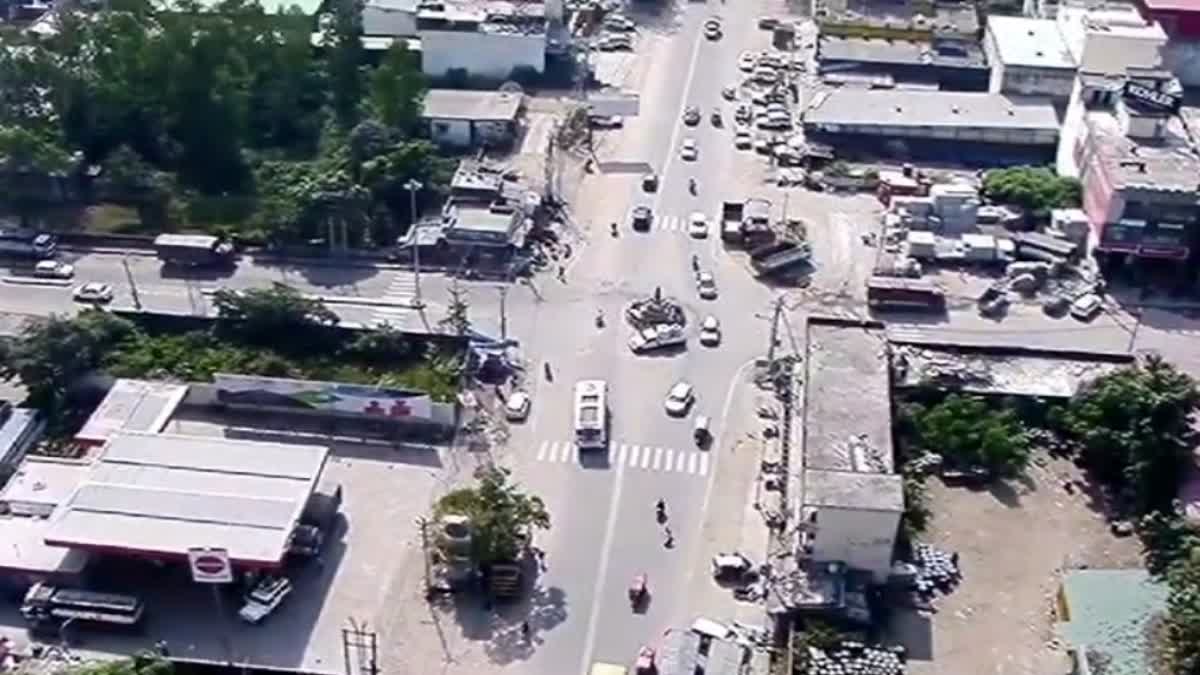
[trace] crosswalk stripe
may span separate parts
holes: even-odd
[[[675,472],[682,472],[687,458],[686,452],[681,451],[678,455],[676,459],[676,465],[674,469]]]
[[[640,468],[645,469],[649,467],[651,459],[651,448],[646,448],[644,452]]]
[[[695,473],[697,461],[697,457],[696,453],[690,453],[688,461],[687,473],[691,474]]]
[[[700,461],[699,474],[706,477],[708,469],[708,454],[699,454]]]
[[[630,467],[636,466],[638,460],[639,454],[639,446],[635,445],[630,447],[630,459],[628,463]]]
[[[551,444],[547,441],[543,441],[540,445],[538,450],[537,457],[537,461],[543,461],[545,460],[548,447]]]
[[[624,463],[628,449],[628,446],[622,444],[619,449],[618,460],[617,458],[616,464],[620,465]]]
[[[662,458],[663,452],[663,448],[657,446],[654,453],[653,465],[652,468],[657,471],[660,467],[660,462]]]
[[[664,458],[663,469],[667,471],[671,470],[673,462],[674,454],[674,450],[667,448],[664,453]],[[656,461],[656,470],[658,467]]]
[[[571,461],[572,457],[572,446],[568,443],[563,443],[562,446],[559,460],[561,464],[562,463],[566,463]]]

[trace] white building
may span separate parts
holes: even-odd
[[[410,37],[417,36],[417,16],[418,0],[367,0],[362,9],[363,36]]]
[[[417,15],[417,31],[422,43],[422,70],[428,76],[434,78],[453,78],[458,71],[463,77],[497,80],[509,79],[515,69],[530,69],[539,74],[545,71],[547,39],[547,7],[539,3],[518,4],[494,1],[468,10],[438,4],[437,9],[421,9]]]
[[[1134,7],[1125,5],[1106,5],[1101,8],[1091,8],[1082,5],[1066,4],[1059,7],[1057,18],[1060,32],[1081,73],[1124,76],[1127,67],[1158,68],[1163,65],[1163,55],[1168,36],[1157,23],[1146,21]]]
[[[516,133],[517,120],[523,103],[523,97],[519,93],[441,89],[432,89],[427,92],[422,111],[422,121],[427,125],[430,138],[440,146],[462,148],[478,145],[504,145],[512,141]]]
[[[1068,100],[1071,94],[1076,74],[1077,64],[1055,21],[1020,17],[993,16],[988,19],[984,45],[991,71],[989,92],[1022,95],[1046,96],[1058,100]]]

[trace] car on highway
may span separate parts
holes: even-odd
[[[631,210],[630,217],[630,221],[631,227],[635,230],[647,230],[651,227],[653,216],[651,209],[644,205],[638,205]]]
[[[687,161],[695,161],[698,157],[698,147],[694,138],[685,138],[682,142],[680,150],[680,158]]]
[[[71,279],[74,275],[74,269],[72,265],[52,260],[43,260],[36,264],[33,271],[34,276],[40,278],[63,279]]]
[[[744,128],[740,128],[735,132],[734,143],[736,149],[743,150],[751,149],[753,145],[753,141],[752,136],[749,130]]]
[[[1070,313],[1072,317],[1078,320],[1087,322],[1095,318],[1102,310],[1102,300],[1097,294],[1087,294],[1075,300],[1072,304],[1070,309]]]
[[[688,231],[690,237],[697,238],[706,238],[708,234],[708,225],[706,217],[704,213],[698,211],[690,214],[688,224]]]
[[[683,113],[683,120],[686,125],[691,126],[695,126],[700,122],[701,116],[700,109],[696,106],[687,106]]]
[[[114,294],[112,287],[109,284],[100,282],[88,282],[77,287],[74,291],[73,296],[75,300],[79,302],[106,303],[112,301]]]
[[[705,22],[703,31],[706,38],[710,40],[717,40],[721,38],[722,32],[720,21],[716,19],[709,19]]]
[[[505,404],[505,416],[508,421],[516,422],[520,422],[527,419],[531,409],[531,399],[528,394],[522,391],[517,391],[510,394]]]
[[[688,383],[683,381],[679,381],[671,388],[666,397],[664,404],[667,413],[673,416],[682,416],[686,413],[694,401],[694,394],[692,386]]]
[[[758,57],[754,52],[748,51],[743,51],[738,58],[738,68],[744,72],[752,72],[758,64]]]
[[[721,332],[719,320],[715,316],[709,315],[702,320],[700,327],[700,335],[699,340],[702,345],[709,346],[714,346],[719,345],[721,338]]]
[[[701,272],[697,277],[697,287],[700,299],[712,300],[718,298],[718,292],[713,275],[708,272]]]

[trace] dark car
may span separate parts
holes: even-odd
[[[649,207],[643,205],[634,207],[631,212],[631,225],[634,230],[649,230],[652,220],[652,213]]]
[[[683,116],[683,120],[686,125],[691,126],[697,125],[700,121],[701,117],[700,109],[695,106],[688,106],[685,110]]]
[[[659,183],[659,179],[656,173],[646,173],[642,179],[642,189],[646,192],[654,192],[657,190]]]

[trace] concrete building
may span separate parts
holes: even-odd
[[[500,81],[510,79],[516,69],[528,69],[539,74],[545,72],[547,41],[547,6],[540,3],[486,2],[468,9],[449,5],[426,5],[417,12],[417,32],[422,44],[422,70],[429,77],[439,79],[482,79]]]
[[[988,92],[1028,96],[1043,96],[1064,101],[1070,98],[1076,77],[1077,65],[1055,21],[1020,17],[993,16],[989,18],[984,40],[984,47],[991,70]]]
[[[417,12],[419,0],[366,0],[362,10],[363,36],[412,37],[417,35]]]
[[[17,407],[8,401],[0,401],[0,484],[7,474],[6,470],[16,466],[25,455],[29,448],[40,439],[45,424],[37,410]]]
[[[1081,73],[1109,75],[1123,75],[1127,67],[1161,68],[1167,37],[1161,26],[1152,21],[1148,21],[1131,5],[1106,5],[1096,9],[1086,4],[1069,3],[1060,6],[1056,18],[1060,33]]]
[[[988,69],[984,53],[975,42],[966,40],[937,38],[930,41],[915,41],[832,36],[820,37],[816,51],[821,75],[842,77],[849,75],[886,76],[894,84],[911,84],[952,91],[985,91],[988,83]]]
[[[518,93],[489,91],[473,91],[442,89],[430,89],[426,95],[422,115],[423,122],[427,125],[430,138],[438,145],[457,148],[466,148],[479,145],[504,145],[513,141],[517,131],[517,120],[523,105],[523,96]]]
[[[876,582],[882,582],[890,571],[892,556],[904,503],[902,481],[895,471],[891,430],[890,368],[885,337],[881,325],[814,318],[808,321],[803,433],[804,476],[800,499],[801,535],[809,558],[817,563],[842,562],[851,568],[869,573]]]
[[[979,93],[878,90],[867,91],[842,89],[818,95],[807,111],[804,120],[806,133],[835,145],[857,139],[877,139],[877,145],[900,139],[950,142],[960,149],[963,142],[1048,151],[1057,143],[1059,124],[1055,109],[1048,98],[1020,98],[997,94]],[[922,149],[911,143],[914,154]]]
[[[1073,157],[1083,188],[1083,208],[1092,229],[1094,250],[1116,260],[1147,258],[1186,259],[1196,244],[1200,221],[1200,157],[1183,120],[1178,116],[1179,96],[1171,91],[1173,80],[1167,72],[1133,70],[1113,107],[1088,110],[1084,115],[1082,129],[1073,147]]]
[[[1164,52],[1165,66],[1177,76],[1185,87],[1200,86],[1200,0],[1138,0],[1137,4],[1143,16],[1149,21],[1153,21],[1162,27],[1168,39]]]

